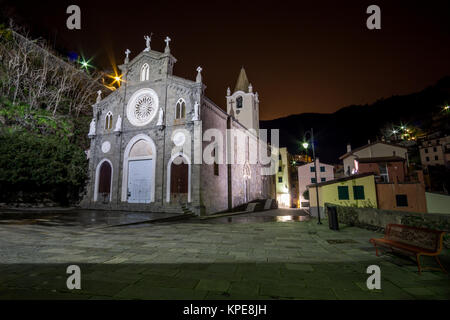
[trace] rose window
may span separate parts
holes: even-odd
[[[148,95],[144,95],[137,100],[135,107],[135,116],[137,120],[144,122],[151,116],[154,109],[154,103],[152,97]]]
[[[143,126],[149,124],[154,118],[158,111],[159,100],[156,92],[152,89],[148,88],[144,88],[137,91],[133,94],[129,101],[127,105],[127,117],[130,123],[135,126]]]

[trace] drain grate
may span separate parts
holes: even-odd
[[[357,242],[351,239],[333,239],[329,240],[325,240],[330,244],[338,244],[353,243],[357,243]]]

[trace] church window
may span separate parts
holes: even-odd
[[[243,100],[242,96],[238,96],[236,99],[236,107],[238,108],[242,108],[243,104]]]
[[[149,65],[146,63],[142,66],[141,71],[141,75],[140,79],[141,81],[145,81],[149,80]]]
[[[110,130],[112,129],[112,125],[113,117],[112,113],[109,111],[106,116],[105,119],[105,130]]]
[[[176,119],[183,119],[185,118],[186,110],[186,105],[184,100],[183,99],[179,99],[176,105]]]

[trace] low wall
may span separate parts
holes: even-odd
[[[439,213],[450,214],[450,196],[441,194],[425,192],[426,199],[427,205],[427,211],[431,213]]]
[[[383,231],[387,224],[393,223],[439,230],[447,232],[444,236],[444,246],[450,249],[450,214],[417,213],[369,208],[347,207],[326,203],[326,207],[330,206],[334,206],[337,208],[338,220],[341,223],[351,226],[355,226],[375,230]]]

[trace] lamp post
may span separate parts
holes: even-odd
[[[313,156],[314,169],[316,185],[316,196],[318,212],[318,224],[323,224],[321,223],[320,212],[320,206],[319,199],[318,186],[317,167],[315,153],[314,139],[313,128],[311,128],[311,130],[306,132],[304,135],[305,138],[308,133],[310,134],[310,140],[312,148]],[[306,150],[308,147],[308,142],[304,142],[302,145]]]

